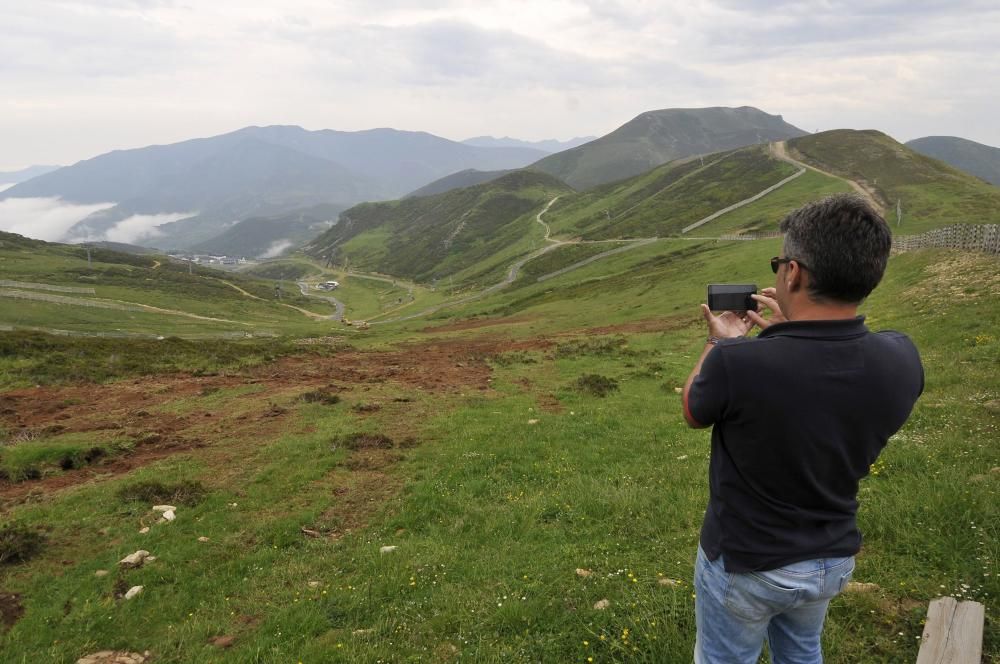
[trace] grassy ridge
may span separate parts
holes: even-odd
[[[1000,189],[935,159],[922,155],[877,131],[834,130],[790,140],[787,145],[808,162],[826,170],[861,182],[876,192],[887,211],[887,217],[896,232],[915,233],[937,227],[960,223],[1000,223]],[[897,229],[895,217],[896,201],[902,202],[902,223]]]
[[[549,222],[557,233],[576,235],[589,239],[648,237],[678,234],[683,227],[716,211],[758,193],[795,172],[795,167],[772,158],[764,148],[756,146],[728,153],[713,155],[705,159],[704,165],[698,160],[669,164],[627,181],[562,199],[550,211]]]
[[[460,271],[489,258],[520,238],[531,226],[534,211],[555,195],[566,192],[568,188],[550,176],[530,171],[518,171],[484,184],[426,197],[412,198],[384,203],[366,203],[347,210],[339,223],[306,247],[306,252],[313,257],[358,269],[395,274],[426,282]]]
[[[302,313],[283,305],[289,304],[326,313],[330,308],[300,296],[296,288],[284,288],[280,302],[275,298],[274,282],[174,262],[164,256],[141,256],[92,248],[90,264],[84,247],[40,242],[5,233],[0,238],[0,278],[20,282],[94,289],[94,294],[80,293],[54,294],[112,304],[139,304],[177,312],[128,311],[4,297],[0,299],[0,322],[19,326],[95,332],[102,331],[142,332],[160,335],[288,330],[303,332],[317,328]]]

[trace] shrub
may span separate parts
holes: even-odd
[[[117,493],[119,499],[126,502],[142,502],[150,504],[179,504],[192,506],[201,502],[207,494],[207,490],[201,482],[188,480],[184,480],[176,483],[164,483],[157,481],[143,481],[121,487]]]
[[[340,402],[340,397],[337,395],[332,393],[327,390],[320,389],[305,393],[300,398],[301,400],[308,403],[321,403],[327,405],[333,405]]]
[[[613,336],[579,340],[558,344],[554,353],[556,359],[565,359],[583,356],[616,356],[623,357],[636,355],[636,352],[628,349],[628,340],[622,336]]]
[[[357,432],[337,437],[333,439],[332,444],[334,449],[341,446],[351,450],[368,449],[389,449],[393,447],[393,442],[391,438],[382,434],[361,432]]]
[[[0,527],[0,564],[9,564],[26,561],[41,551],[44,540],[41,534],[18,524],[6,524]]]
[[[612,378],[597,374],[584,374],[575,381],[573,386],[577,391],[597,397],[604,397],[611,393],[619,389],[618,382]]]

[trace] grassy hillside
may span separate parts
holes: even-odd
[[[920,153],[944,162],[956,168],[976,176],[995,185],[1000,186],[1000,149],[958,137],[940,136],[929,136],[906,142],[906,146]]]
[[[637,175],[667,162],[694,155],[715,153],[754,144],[800,136],[805,133],[782,120],[781,116],[773,116],[751,107],[729,108],[716,107],[699,109],[669,109],[645,112],[607,135],[580,146],[547,157],[536,163],[535,167],[556,176],[579,190]]]
[[[343,212],[339,223],[307,246],[304,250],[312,257],[362,270],[389,273],[422,281],[430,281],[459,271],[487,259],[508,246],[517,243],[534,223],[534,214],[553,196],[569,191],[565,185],[546,174],[530,171],[518,171],[491,182],[434,196],[360,205]]]
[[[917,152],[876,131],[835,130],[807,136],[788,141],[792,156],[799,156],[812,165],[861,182],[875,193],[887,211],[887,218],[897,233],[917,233],[931,228],[959,223],[1000,223],[1000,190],[977,178]],[[898,200],[902,205],[902,224],[896,227],[895,208]]]
[[[295,307],[330,313],[330,307],[301,297],[294,285],[284,284],[281,302],[275,298],[275,283],[174,262],[164,256],[127,254],[93,247],[89,265],[85,247],[41,242],[2,232],[0,239],[0,291],[0,323],[18,328],[40,328],[80,332],[139,333],[163,336],[230,333],[271,333],[317,329],[319,325]]]
[[[371,332],[373,341],[406,340],[405,346],[358,352],[346,348],[203,376],[153,376],[142,382],[22,389],[3,395],[9,441],[0,451],[0,467],[20,474],[0,483],[5,521],[21,527],[21,542],[41,533],[36,556],[0,567],[0,585],[25,612],[0,639],[6,658],[69,661],[105,647],[151,652],[159,662],[379,661],[689,661],[694,635],[692,564],[707,493],[708,433],[684,426],[676,393],[705,337],[697,311],[707,280],[774,282],[767,263],[780,241],[723,242],[663,240],[547,283],[524,286],[461,310],[471,321],[445,320]],[[875,589],[834,599],[824,635],[825,659],[833,664],[915,661],[928,600],[946,593],[985,602],[989,616],[999,610],[996,447],[1000,309],[996,257],[926,250],[892,257],[885,281],[864,307],[870,326],[910,333],[924,356],[928,386],[910,421],[862,484],[860,522],[866,540],[854,577]],[[116,561],[141,548],[158,557],[137,569],[121,569]],[[1000,657],[1000,631],[987,620],[985,661]],[[150,506],[167,501],[179,506],[175,523],[158,523]],[[122,592],[139,584],[144,589],[135,599],[122,600]]]
[[[794,166],[772,158],[764,147],[754,147],[723,153],[684,162],[674,162],[627,181],[562,198],[552,207],[547,218],[554,231],[587,239],[601,239],[660,236],[679,234],[682,228],[714,212],[752,196],[796,172]]]
[[[408,194],[403,198],[429,196],[444,193],[452,190],[476,185],[491,181],[511,172],[510,170],[490,171],[483,171],[472,169],[468,169],[451,174],[430,183]]]

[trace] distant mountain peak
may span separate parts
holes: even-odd
[[[657,109],[643,112],[610,133],[588,143],[542,159],[533,166],[556,176],[576,188],[587,188],[639,174],[675,159],[729,150],[749,145],[805,135],[804,131],[785,122],[780,115],[772,115],[751,106],[731,107]]]

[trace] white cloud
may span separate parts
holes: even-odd
[[[383,126],[424,130],[452,138],[489,134],[536,139],[605,133],[647,109],[712,105],[754,105],[807,129],[842,127],[879,128],[903,140],[929,134],[956,134],[1000,146],[1000,125],[994,120],[1000,97],[1000,7],[995,0],[645,0],[337,0],[214,0],[210,2],[172,2],[165,0],[0,0],[0,88],[11,93],[0,98],[1,171],[35,163],[65,163],[116,149],[222,133],[247,125],[285,124],[351,130]]]
[[[124,243],[136,243],[143,240],[163,235],[158,226],[197,215],[196,211],[188,213],[170,213],[146,215],[139,214],[130,216],[111,227],[99,238],[93,238]]]
[[[263,259],[274,258],[280,255],[285,251],[293,246],[292,242],[286,239],[283,239],[272,242],[266,251],[257,257]]]
[[[58,198],[9,198],[0,201],[0,230],[16,233],[27,237],[49,241],[58,241],[75,224],[91,214],[114,206],[114,203],[76,204],[65,202]]]

